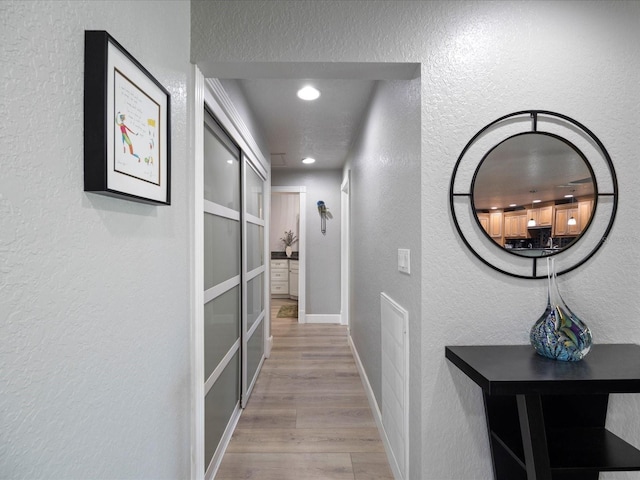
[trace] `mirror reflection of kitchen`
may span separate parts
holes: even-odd
[[[538,132],[527,132],[510,137],[493,148],[481,162],[476,171],[472,187],[472,198],[477,220],[489,237],[499,246],[514,254],[527,257],[552,255],[570,246],[588,228],[594,208],[595,189],[592,169],[584,157],[572,144],[557,136]]]

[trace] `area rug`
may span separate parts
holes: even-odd
[[[298,306],[296,305],[285,305],[281,307],[280,308],[278,312],[277,317],[278,318],[297,318],[298,316]]]

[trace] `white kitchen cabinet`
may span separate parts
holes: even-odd
[[[289,297],[289,260],[283,259],[285,260],[271,260],[271,294],[275,297]]]
[[[298,264],[298,260],[289,260],[289,294],[290,298],[297,299],[298,297],[298,283],[299,275]]]

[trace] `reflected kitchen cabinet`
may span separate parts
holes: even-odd
[[[553,235],[556,237],[563,236],[576,236],[579,232],[579,226],[577,223],[574,225],[569,225],[569,218],[577,218],[578,214],[578,207],[571,207],[573,208],[558,209],[556,212],[556,218]]]
[[[535,225],[539,227],[549,227],[553,226],[554,212],[554,206],[547,206],[545,207],[535,208],[527,210],[527,215],[528,219],[532,219],[535,221]]]
[[[528,236],[527,224],[528,220],[526,213],[522,212],[508,212],[504,214],[504,234],[505,238],[527,238]]]
[[[503,235],[503,212],[490,212],[489,215],[489,229],[488,234],[493,238],[501,238]]]
[[[564,236],[577,236],[586,228],[591,217],[593,203],[592,199],[563,206],[557,206],[553,235],[557,237]],[[568,221],[572,218],[575,219],[575,223]]]
[[[582,201],[578,202],[578,222],[580,226],[580,232],[584,231],[588,224],[591,218],[593,207],[593,200]]]
[[[480,224],[487,234],[489,233],[489,214],[487,213],[476,213],[477,217]]]

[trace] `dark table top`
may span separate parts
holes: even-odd
[[[589,354],[580,362],[567,362],[554,360],[538,355],[531,345],[474,346],[445,346],[445,357],[459,368],[487,393],[492,395],[537,394],[585,394],[608,393],[640,393],[640,346],[633,344],[599,344],[593,346]]]

